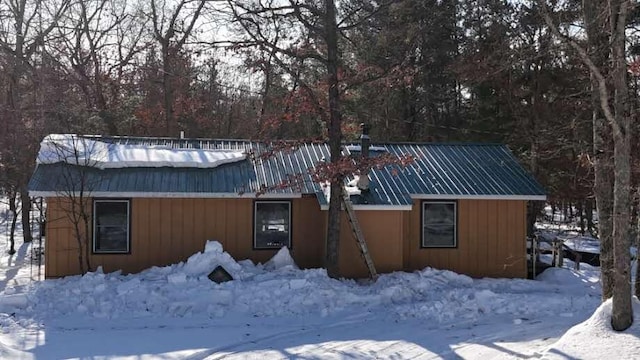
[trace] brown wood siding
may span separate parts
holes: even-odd
[[[450,249],[420,249],[421,233],[421,201],[414,201],[413,211],[357,211],[357,215],[377,270],[382,273],[404,269],[411,271],[429,266],[456,271],[474,276],[515,277],[526,277],[525,231],[526,217],[526,201],[461,200],[457,202],[458,216],[458,247]],[[190,255],[202,250],[207,239],[218,240],[234,258],[265,262],[275,254],[275,250],[253,250],[253,199],[179,199],[131,198],[131,254],[92,254],[90,259],[94,270],[99,264],[106,271],[122,270],[126,273],[137,272],[152,266],[162,266],[186,260]],[[292,256],[299,266],[306,268],[323,267],[326,232],[327,212],[321,211],[315,197],[292,199]],[[48,278],[79,274],[77,247],[72,225],[64,210],[66,201],[51,197],[47,202],[47,235],[45,271]],[[368,273],[347,220],[343,212],[340,251],[340,269],[345,277],[366,277]]]
[[[78,274],[80,271],[80,266],[78,258],[78,245],[75,234],[73,223],[64,209],[68,208],[68,203],[67,199],[52,198],[47,200],[46,223],[45,266],[45,275],[48,277],[57,277]],[[49,239],[52,239],[53,245],[49,245]]]
[[[224,248],[237,260],[250,259],[256,262],[265,262],[275,254],[277,250],[253,250],[253,199],[186,199],[136,198],[131,200],[131,254],[91,254],[90,259],[92,267],[102,266],[106,272],[121,270],[125,273],[138,272],[152,266],[163,266],[186,260],[190,255],[203,250],[206,240],[216,240],[221,242]],[[321,267],[324,256],[324,245],[326,221],[326,212],[322,212],[314,197],[291,200],[292,206],[292,256],[300,267]],[[48,198],[47,203],[47,234],[45,271],[46,277],[58,277],[80,273],[77,257],[77,243],[74,236],[73,225],[64,210],[68,203],[58,198]]]
[[[454,271],[476,277],[526,277],[526,201],[504,200],[457,200],[457,248],[421,248],[421,201],[416,199],[411,212],[405,213],[404,226],[406,235],[404,239],[404,269],[410,271],[421,269],[427,266]]]
[[[403,266],[403,212],[399,211],[357,210],[356,214],[377,272],[383,273],[402,270]],[[339,263],[340,271],[343,276],[351,278],[364,278],[369,276],[368,270],[362,257],[352,230],[344,212],[341,219],[341,229]]]
[[[304,268],[318,268],[323,267],[325,254],[325,247],[327,219],[327,211],[321,211],[317,200],[315,196],[312,197],[304,197],[300,199],[296,199],[292,205],[292,229],[294,236],[291,252],[298,265]]]

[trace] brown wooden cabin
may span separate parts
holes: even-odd
[[[297,188],[284,188],[258,195],[258,189],[278,183],[287,174],[301,174],[323,158],[328,158],[328,146],[321,144],[305,144],[265,159],[247,159],[210,168],[158,166],[140,166],[121,168],[105,168],[61,161],[40,161],[30,183],[31,196],[43,196],[46,201],[46,220],[45,274],[47,278],[79,274],[78,246],[69,210],[80,197],[90,219],[88,238],[91,268],[103,267],[104,271],[138,272],[150,267],[177,263],[202,250],[207,240],[217,240],[237,260],[267,261],[283,246],[288,246],[296,263],[303,268],[322,268],[325,248],[328,201],[319,185],[307,180]],[[370,148],[370,157],[381,151],[414,155],[415,161],[405,169],[374,169],[369,174],[369,190],[353,196],[354,207],[373,260],[378,272],[412,271],[428,267],[450,270],[475,277],[527,277],[526,234],[526,201],[545,199],[544,190],[518,163],[508,149],[503,145],[431,144],[406,144],[377,144]],[[199,149],[205,151],[263,149],[264,144],[237,140],[222,140],[110,137],[80,137],[109,144],[152,148],[159,145],[171,149]],[[343,211],[339,259],[341,275],[351,278],[368,277],[368,272]],[[344,153],[358,155],[359,146],[344,146]]]

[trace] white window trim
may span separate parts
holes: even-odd
[[[253,231],[253,249],[258,250],[280,250],[273,247],[257,247],[257,212],[258,204],[266,203],[277,204],[287,204],[288,208],[288,244],[284,245],[291,250],[292,238],[292,205],[291,201],[268,201],[270,200],[262,201],[258,200],[254,202]]]
[[[92,245],[92,249],[94,254],[129,254],[131,250],[131,209],[130,200],[126,199],[108,199],[97,199],[93,201],[92,225],[93,229]],[[96,222],[97,218],[96,213],[96,204],[99,203],[109,203],[107,202],[116,203],[126,202],[127,206],[127,246],[126,251],[119,250],[115,251],[108,251],[96,249],[96,244],[97,226]]]
[[[457,201],[423,201],[421,205],[421,230],[421,248],[435,249],[440,248],[450,249],[453,248],[457,248],[458,244],[457,243],[458,228],[457,215]],[[425,223],[425,209],[428,204],[453,204],[454,208],[454,240],[453,245],[447,246],[438,246],[425,244],[424,221]]]

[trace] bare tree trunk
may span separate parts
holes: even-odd
[[[599,81],[592,71],[591,76],[592,98],[593,109],[592,120],[593,128],[594,192],[598,217],[598,235],[600,242],[601,281],[602,289],[602,299],[605,300],[613,296],[613,242],[612,238],[613,230],[613,162],[612,153],[613,145],[611,128],[605,119],[600,103]],[[608,34],[610,30],[607,17],[600,14],[606,7],[607,0],[583,0],[584,19],[588,36],[588,48],[593,62],[605,76],[608,56],[609,43]]]
[[[20,190],[21,206],[21,216],[23,231],[23,241],[26,243],[32,241],[31,224],[30,214],[31,208],[31,199],[26,188],[26,182]]]
[[[9,198],[9,210],[11,211],[12,217],[11,225],[10,230],[10,249],[8,250],[8,254],[12,255],[16,253],[15,246],[15,231],[17,220],[17,213],[16,194],[12,193]]]
[[[603,118],[598,117],[597,111],[594,111],[594,167],[595,180],[594,185],[594,192],[596,200],[596,209],[598,216],[598,237],[600,241],[600,255],[602,298],[604,300],[611,298],[613,294],[613,242],[612,238],[613,228],[613,182],[611,176],[613,173],[612,165],[613,161],[610,150],[611,146],[610,131]]]
[[[640,298],[640,185],[637,189],[636,194],[637,199],[636,208],[636,252],[635,256],[636,268],[634,286],[634,292],[636,297]]]
[[[539,164],[538,160],[539,148],[537,138],[537,128],[538,120],[537,116],[531,116],[529,123],[529,130],[531,131],[530,154],[529,164],[530,166],[530,170],[535,178],[538,174],[539,168],[538,164]],[[527,205],[527,226],[526,230],[528,236],[533,236],[535,229],[535,224],[538,213],[541,210],[539,202],[533,201],[529,201]],[[532,101],[534,106],[537,106],[538,102],[537,96],[533,96]],[[534,113],[538,113],[535,110]]]
[[[162,66],[163,70],[162,78],[163,92],[164,116],[165,120],[165,129],[166,133],[165,136],[175,136],[174,132],[173,105],[173,95],[172,68],[171,64],[172,58],[170,52],[169,44],[162,43],[162,56],[163,62]]]
[[[615,174],[614,197],[613,239],[614,255],[614,284],[613,297],[612,326],[614,330],[621,331],[626,329],[633,323],[633,312],[631,303],[630,250],[630,218],[629,209],[630,205],[629,196],[631,182],[630,177],[630,143],[629,136],[625,136],[621,139],[615,139]],[[627,130],[630,131],[630,127],[627,123]]]
[[[593,203],[591,199],[592,198],[589,198],[585,200],[585,216],[586,222],[587,232],[592,235],[594,234],[593,212]]]
[[[527,205],[527,235],[532,237],[536,230],[535,228],[535,224],[537,217],[540,212],[542,208],[542,203],[538,201],[529,201]]]
[[[275,51],[271,49],[268,59],[265,63],[263,72],[265,77],[264,82],[264,86],[262,95],[260,112],[258,120],[258,131],[262,131],[268,107],[271,105],[271,87],[273,67],[272,63],[273,59],[272,59]]]
[[[81,204],[82,208],[81,217],[83,222],[84,228],[85,250],[85,255],[84,253],[85,258],[86,266],[87,271],[93,271],[91,264],[91,259],[90,255],[92,250],[91,236],[90,235],[89,216],[86,211],[87,207],[84,201]]]
[[[165,4],[162,4],[158,10],[156,0],[149,1],[152,11],[151,18],[154,36],[160,45],[162,53],[162,72],[163,98],[165,129],[167,136],[171,136],[175,129],[173,104],[174,100],[174,83],[175,73],[174,62],[180,51],[184,46],[187,40],[191,35],[195,25],[205,5],[209,1],[203,0],[198,0],[195,10],[187,16],[189,18],[181,18],[181,14],[185,9],[185,5],[191,2],[186,0],[175,1],[172,14],[166,12]],[[182,28],[178,27],[178,23],[182,25]],[[169,22],[164,24],[165,20]]]
[[[80,230],[79,229],[79,224],[75,223],[74,226],[74,231],[76,236],[76,240],[79,248],[78,251],[78,260],[79,270],[81,274],[85,274],[85,266],[84,255],[85,253],[83,249],[84,249],[84,242],[82,238],[79,234]]]
[[[33,111],[25,108],[36,84],[31,77],[34,69],[35,54],[41,50],[40,43],[56,28],[56,24],[69,5],[69,0],[56,1],[55,4],[43,5],[44,1],[30,1],[22,0],[10,2],[10,6],[3,7],[2,19],[3,23],[3,29],[12,29],[13,33],[8,35],[4,33],[0,38],[0,50],[5,56],[3,60],[3,71],[9,71],[8,80],[6,86],[7,91],[6,102],[11,115],[1,121],[8,123],[12,130],[12,141],[20,150],[15,152],[20,156],[13,157],[10,164],[16,168],[12,181],[17,187],[22,205],[22,212],[23,238],[26,243],[32,240],[30,221],[30,201],[27,189],[27,184],[29,176],[33,170],[33,163],[31,159],[36,157],[28,139],[42,130],[35,126],[27,126],[28,120],[24,116],[26,110]],[[35,20],[37,14],[47,11],[46,24]]]
[[[333,0],[325,0],[325,5],[326,15],[325,22],[327,51],[327,67],[329,91],[328,95],[330,116],[329,133],[329,141],[331,156],[331,163],[337,165],[341,157],[341,143],[342,139],[341,120],[338,81],[338,58],[337,29],[335,7]],[[343,181],[341,175],[333,178],[331,182],[330,201],[328,220],[326,251],[326,266],[329,277],[339,277],[339,247],[340,233],[341,201]]]
[[[612,237],[613,241],[614,269],[613,279],[605,279],[613,282],[612,310],[611,325],[614,330],[623,331],[633,323],[633,313],[631,304],[629,243],[630,229],[629,217],[631,173],[630,141],[631,137],[631,117],[628,99],[627,67],[625,55],[626,21],[629,8],[636,5],[629,0],[585,0],[583,4],[585,21],[589,43],[589,49],[585,49],[574,39],[560,32],[547,11],[546,3],[542,2],[542,15],[552,32],[572,47],[589,70],[598,90],[599,107],[602,111],[613,136],[614,144],[613,228]],[[608,31],[609,42],[600,39],[603,31]],[[610,61],[601,62],[605,50],[610,56]],[[594,141],[601,134],[596,132],[597,122],[594,122]],[[598,159],[601,164],[611,163],[610,158]],[[605,190],[600,186],[596,186],[594,191],[598,192]],[[603,297],[607,296],[605,284],[603,280]],[[607,79],[606,74],[611,74],[611,84]],[[613,108],[611,105],[613,93]],[[604,275],[607,269],[602,269]],[[604,130],[605,126],[599,129]]]
[[[76,240],[78,248],[78,260],[79,272],[83,275],[85,272],[85,258],[84,260],[85,251],[84,253],[85,242],[83,239],[80,228],[80,224],[79,220],[80,218],[78,206],[80,206],[76,202],[77,200],[73,194],[68,195],[70,209],[67,213],[67,215],[71,221],[74,227],[74,233]]]
[[[535,232],[535,224],[538,215],[542,209],[542,202],[536,201],[529,201],[527,205],[527,226],[526,230],[528,236],[532,236]],[[530,153],[531,151],[530,164],[530,170],[534,177],[538,175],[539,170],[538,161],[539,148],[537,140],[532,140],[530,146],[531,146]],[[537,134],[537,126],[535,120],[530,123],[533,134]],[[537,135],[532,135],[532,139],[536,139]]]
[[[570,222],[573,222],[574,218],[575,220],[575,215],[573,203],[570,200],[568,203],[569,218]]]
[[[583,234],[585,233],[585,226],[584,205],[584,201],[582,200],[578,200],[576,204],[579,222],[580,233]]]
[[[99,113],[100,117],[107,127],[109,135],[117,135],[117,128],[114,119],[107,108],[107,101],[104,94],[103,84],[101,79],[102,73],[102,66],[99,57],[95,37],[99,35],[94,35],[90,29],[90,23],[87,6],[87,2],[81,1],[79,3],[81,10],[82,24],[82,28],[87,40],[89,48],[89,55],[93,64],[94,79],[93,80],[93,86],[95,94],[95,100]],[[105,7],[106,1],[98,3],[99,11],[102,11]]]
[[[610,0],[610,20],[612,38],[611,42],[613,59],[613,65],[612,78],[614,83],[615,93],[614,97],[615,123],[618,124],[619,130],[614,132],[614,164],[615,168],[614,197],[613,241],[614,249],[614,288],[611,323],[614,330],[622,331],[628,328],[633,323],[633,313],[631,301],[630,256],[630,221],[631,161],[630,140],[632,135],[631,122],[628,104],[627,66],[625,56],[625,46],[626,14],[629,4],[628,0]]]

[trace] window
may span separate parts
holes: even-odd
[[[254,206],[254,248],[259,249],[279,249],[284,246],[291,247],[291,233],[290,229],[291,217],[291,203],[287,201],[256,201]]]
[[[93,219],[93,251],[96,253],[129,253],[130,249],[130,226],[129,222],[130,216],[130,202],[127,200],[94,200]]]
[[[422,217],[422,247],[457,247],[457,233],[456,229],[457,223],[456,202],[423,202]]]

